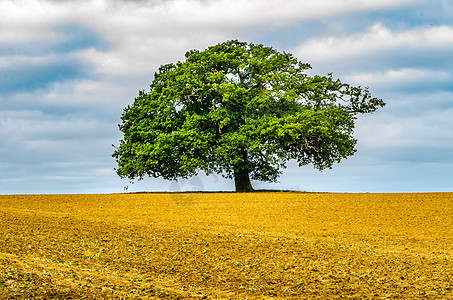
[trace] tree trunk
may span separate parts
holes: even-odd
[[[254,190],[251,184],[248,171],[244,170],[235,170],[234,178],[235,180],[235,188],[236,192],[253,192]]]

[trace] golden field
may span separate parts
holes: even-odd
[[[453,193],[383,194],[347,194],[279,192],[241,193],[170,193],[79,195],[0,195],[0,299],[147,299],[156,298],[179,299],[340,299],[453,299]]]

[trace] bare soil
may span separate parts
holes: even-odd
[[[0,299],[149,299],[153,298],[176,299],[417,299],[453,299],[453,193],[385,194],[328,194],[287,192],[281,193],[262,192],[258,193],[217,193],[69,195],[16,195],[0,196]]]

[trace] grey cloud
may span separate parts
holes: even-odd
[[[3,96],[19,92],[31,92],[40,89],[48,88],[52,83],[61,82],[78,78],[82,76],[87,76],[89,68],[90,67],[80,62],[67,58],[52,58],[49,60],[45,60],[37,62],[32,61],[16,63],[10,67],[2,68],[0,75],[0,88]]]

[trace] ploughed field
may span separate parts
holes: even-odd
[[[186,299],[257,299],[269,298],[334,299],[338,298],[365,299],[453,299],[453,193],[381,194],[274,193],[217,193],[69,195],[16,195],[0,196],[0,299],[97,299],[101,298],[135,299],[159,298]]]

